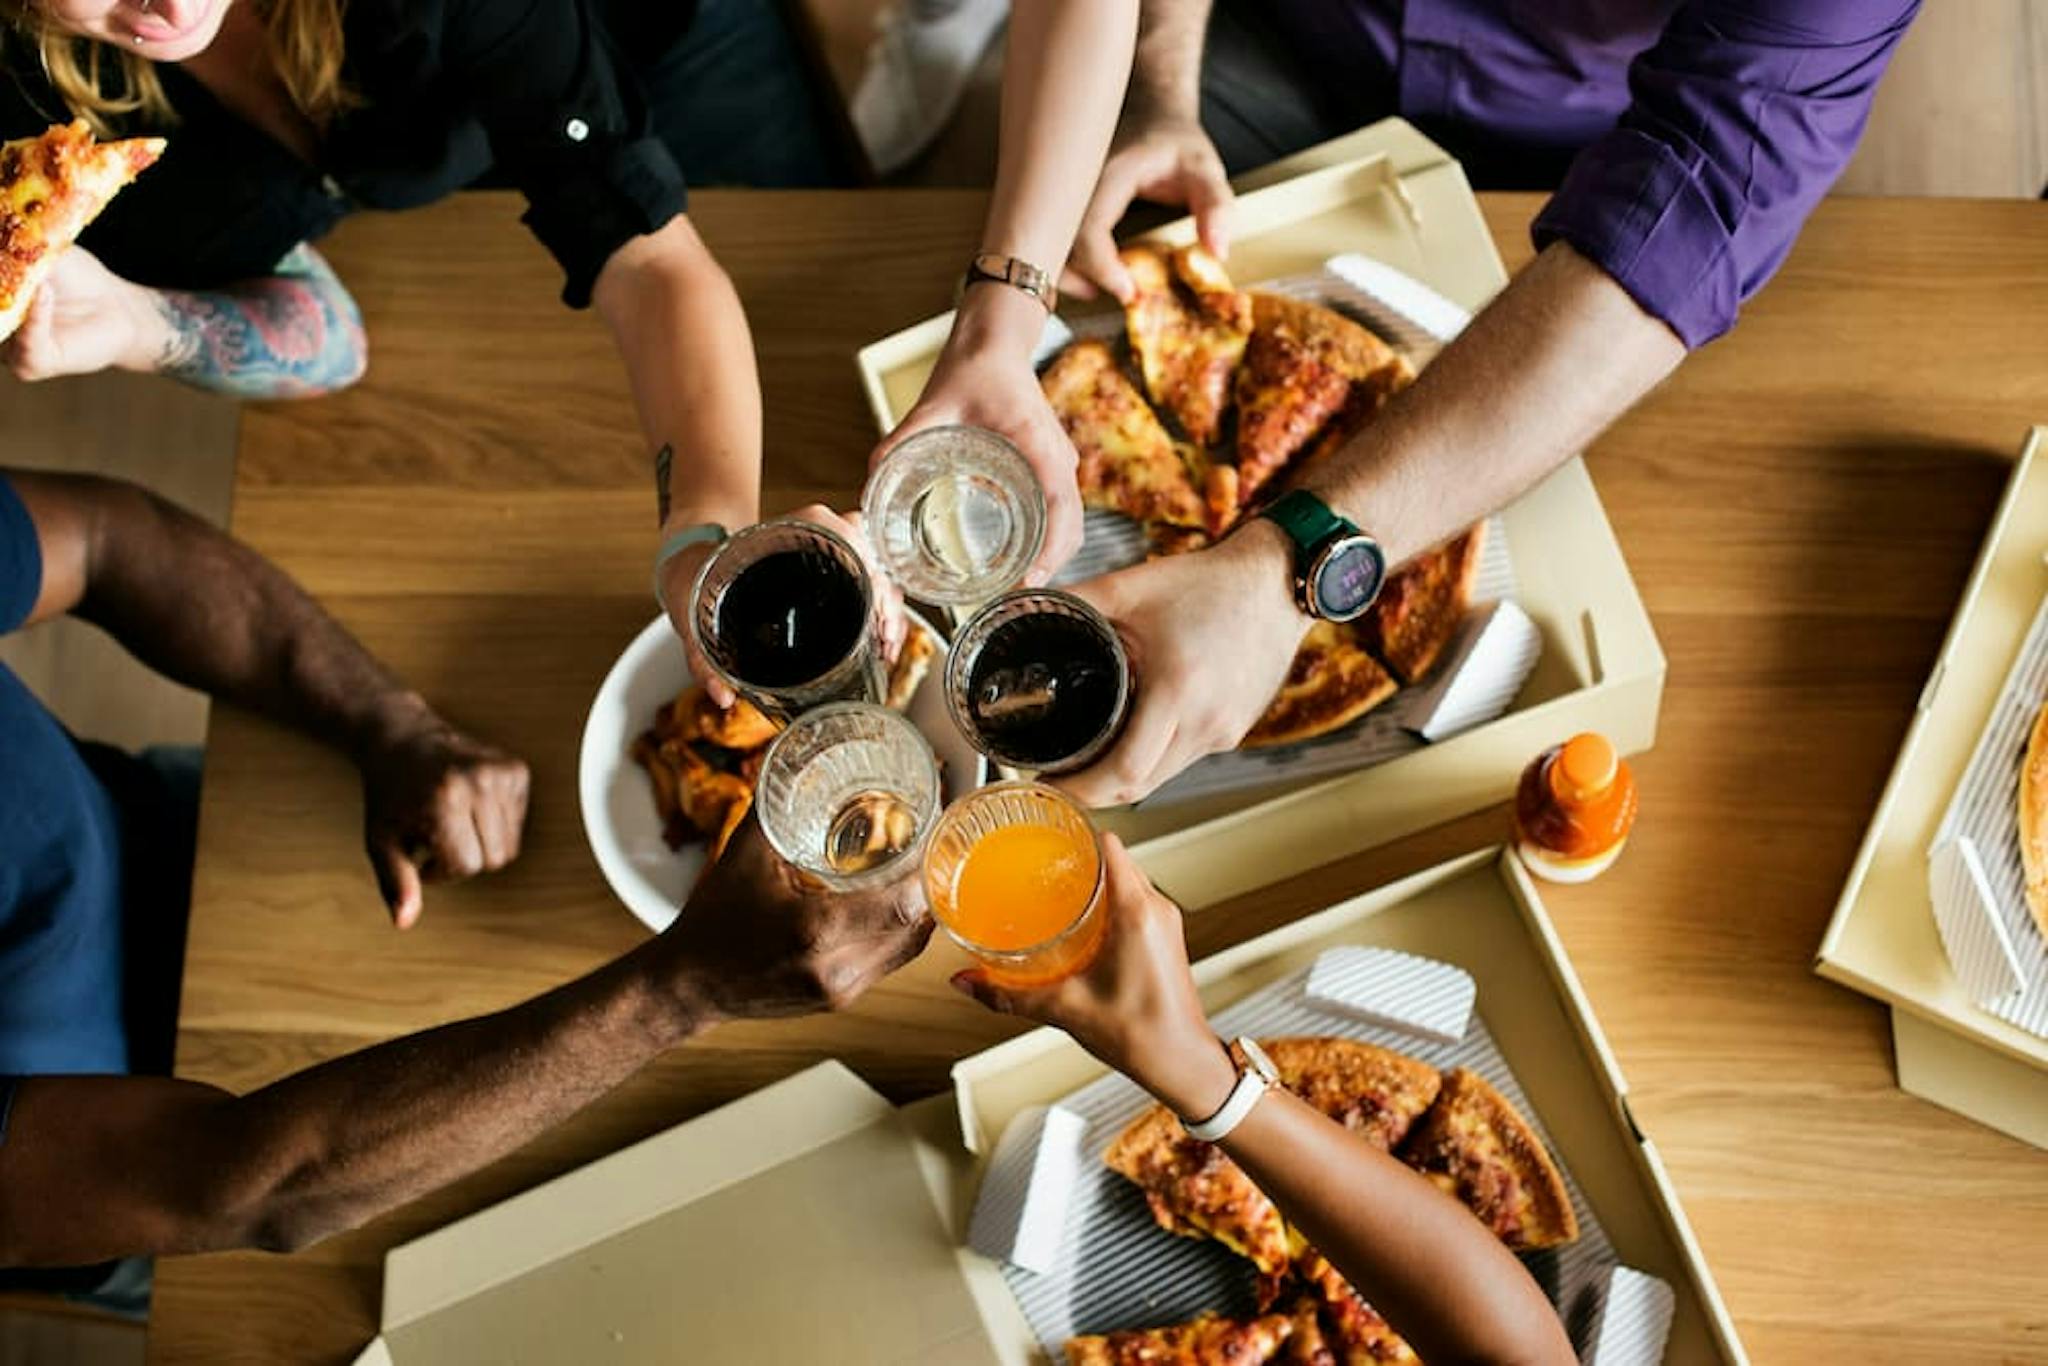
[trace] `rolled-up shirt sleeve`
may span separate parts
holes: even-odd
[[[529,206],[523,220],[566,272],[563,300],[572,307],[587,307],[596,278],[616,250],[633,238],[657,230],[686,209],[685,181],[673,155],[654,127],[645,94],[614,48],[587,0],[451,0],[447,58],[486,131],[497,164],[522,192]]]
[[[1538,247],[1563,239],[1605,269],[1646,311],[1664,321],[1688,347],[1696,347],[1732,328],[1741,306],[1779,267],[1812,209],[1844,169],[1863,131],[1878,81],[1918,7],[1918,0],[1823,0],[1786,4],[1694,0],[1678,9],[1661,36],[1630,68],[1631,104],[1615,128],[1582,151],[1531,229]]]

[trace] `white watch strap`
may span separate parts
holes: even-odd
[[[1182,1121],[1187,1134],[1200,1141],[1214,1143],[1220,1141],[1236,1128],[1250,1113],[1272,1084],[1268,1077],[1252,1067],[1242,1067],[1235,1085],[1220,1109],[1207,1119],[1197,1122]]]

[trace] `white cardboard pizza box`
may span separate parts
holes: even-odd
[[[1665,670],[1663,653],[1584,465],[1574,459],[1503,512],[1499,521],[1516,553],[1517,602],[1543,632],[1542,658],[1506,716],[1369,768],[1322,780],[1277,778],[1272,786],[1105,813],[1103,823],[1133,843],[1146,842],[1145,866],[1160,883],[1187,905],[1210,903],[1500,801],[1530,757],[1581,729],[1603,730],[1625,754],[1646,750],[1654,740]],[[1316,271],[1330,258],[1352,251],[1386,263],[1468,310],[1483,306],[1508,278],[1459,163],[1406,122],[1391,118],[1242,178],[1229,264],[1234,278],[1247,283]],[[856,361],[878,425],[890,428],[919,392],[952,322],[949,314],[927,320],[862,348]],[[1182,873],[1183,852],[1226,826],[1242,835],[1252,853],[1198,885]],[[1193,223],[1183,218],[1146,236],[1169,244],[1193,240]]]
[[[954,1069],[955,1090],[898,1110],[834,1061],[810,1069],[395,1249],[386,1258],[380,1335],[357,1357],[357,1366],[586,1362],[949,1363],[1021,1366],[1046,1360],[995,1262],[964,1247],[984,1158],[1009,1120],[1101,1075],[1101,1067],[1056,1031],[1037,1030],[965,1060]],[[1478,1005],[1534,1109],[1627,1265],[1663,1279],[1677,1292],[1667,1360],[1673,1366],[1747,1360],[1653,1145],[1633,1124],[1624,1084],[1527,875],[1500,849],[1467,856],[1344,903],[1197,964],[1206,1002],[1218,1007],[1342,944],[1378,944],[1459,964],[1479,981]],[[791,1312],[791,1286],[801,1287],[801,1312]]]
[[[1358,944],[1386,947],[1457,965],[1477,980],[1477,1009],[1546,1130],[1558,1157],[1572,1173],[1625,1265],[1663,1280],[1675,1290],[1675,1309],[1665,1359],[1672,1366],[1748,1360],[1654,1145],[1634,1121],[1624,1080],[1528,875],[1504,848],[1476,852],[1328,908],[1194,965],[1204,1004],[1213,1011],[1311,965],[1326,948]],[[1103,1075],[1103,1067],[1057,1030],[1038,1029],[963,1060],[952,1069],[961,1132],[981,1171],[1012,1118],[1054,1102]],[[1221,849],[1208,856],[1221,863],[1231,856]]]
[[[1904,1088],[2042,1146],[2048,1131],[2048,1041],[1984,1011],[1956,976],[1942,944],[1931,906],[1927,870],[1932,840],[2048,584],[2048,427],[2036,427],[2025,442],[1858,854],[1816,957],[1819,974],[1889,1003],[1895,1014],[1900,1078]],[[2009,1067],[1973,1064],[1921,1024],[1992,1053]],[[2017,1093],[2009,1084],[2029,1075],[2033,1082]]]

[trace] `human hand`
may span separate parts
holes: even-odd
[[[21,326],[0,350],[9,369],[19,379],[33,381],[119,368],[143,371],[155,369],[166,339],[165,322],[153,303],[154,293],[117,276],[81,247],[64,250],[33,299]]]
[[[881,978],[918,956],[929,938],[933,926],[913,861],[907,861],[903,876],[884,886],[836,892],[776,855],[750,812],[662,936],[663,953],[674,988],[714,1018],[772,1018],[844,1009]]]
[[[1234,199],[1221,158],[1197,119],[1177,115],[1129,120],[1118,132],[1080,226],[1074,249],[1060,288],[1076,298],[1096,298],[1096,286],[1127,303],[1135,287],[1119,257],[1113,231],[1136,198],[1188,208],[1193,213],[1200,242],[1220,260],[1228,256],[1229,221]]]
[[[507,865],[519,852],[529,793],[530,771],[521,759],[456,729],[410,695],[395,706],[396,715],[382,722],[360,758],[365,810],[365,846],[382,895],[397,929],[409,928],[422,914],[422,882],[459,880]]]
[[[1235,1068],[1208,1023],[1189,969],[1181,909],[1156,889],[1114,835],[1102,837],[1106,926],[1103,944],[1087,969],[1050,985],[1026,988],[998,986],[978,967],[954,975],[952,985],[989,1008],[1062,1028],[1092,1055],[1136,1081],[1178,1113],[1199,1119],[1218,1110],[1235,1082]]]
[[[1078,454],[1041,390],[1029,360],[1047,319],[1041,305],[1030,296],[1006,286],[985,283],[968,292],[953,331],[918,402],[870,456],[871,471],[901,441],[919,431],[950,424],[978,426],[1001,435],[1017,448],[1037,476],[1046,501],[1045,537],[1039,553],[1025,573],[1026,585],[1042,586],[1081,546],[1082,510],[1077,480]]]
[[[1287,675],[1296,650],[1311,623],[1295,602],[1290,588],[1291,552],[1282,532],[1263,520],[1254,518],[1214,547],[1150,560],[1073,587],[1117,626],[1129,650],[1136,685],[1129,718],[1115,745],[1092,766],[1050,780],[1088,806],[1120,805],[1144,797],[1199,758],[1234,747],[1263,713]]]
[[[722,709],[732,706],[737,696],[695,645],[688,625],[698,574],[720,545],[703,541],[685,548],[666,562],[661,571],[661,592],[672,627],[683,645],[691,678],[701,684],[712,701]],[[894,662],[909,630],[901,592],[879,566],[857,511],[842,515],[821,504],[811,504],[787,515],[835,532],[852,545],[865,566],[875,593],[875,627],[884,660]]]

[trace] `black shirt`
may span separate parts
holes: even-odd
[[[361,102],[331,120],[315,167],[228,111],[175,64],[157,68],[179,121],[164,128],[132,115],[120,131],[130,135],[161,133],[171,140],[163,159],[111,205],[81,241],[119,275],[154,288],[210,288],[268,273],[294,245],[321,237],[355,207],[402,211],[443,197],[489,172],[523,192],[529,205],[523,220],[564,268],[566,303],[584,307],[599,271],[619,245],[662,226],[685,207],[684,177],[654,125],[640,77],[664,44],[681,40],[692,6],[665,0],[349,0],[344,77]],[[27,42],[11,37],[6,49],[9,80],[0,81],[0,139],[32,135],[69,116]]]

